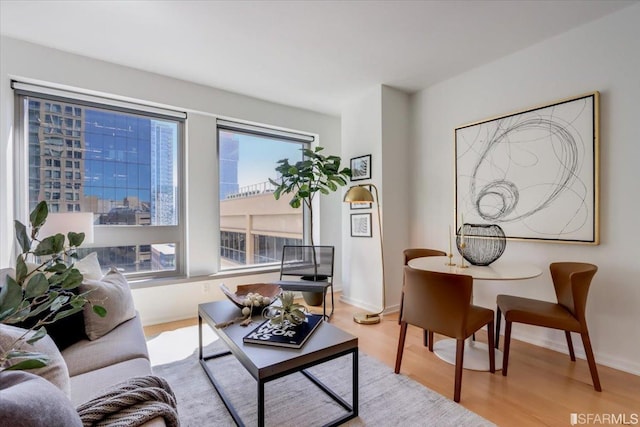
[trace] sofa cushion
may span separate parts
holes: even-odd
[[[81,420],[69,398],[61,391],[43,378],[25,371],[1,371],[0,376],[0,425],[16,427],[48,427],[53,426],[78,427],[82,426]]]
[[[125,321],[135,317],[135,308],[130,288],[126,279],[121,273],[112,268],[101,280],[84,280],[80,287],[81,292],[92,291],[87,297],[97,304],[102,306],[106,309],[107,313],[105,317],[101,317],[95,314],[92,309],[91,304],[87,304],[84,309],[84,314],[85,328],[87,336],[91,341],[100,338]]]
[[[24,342],[21,347],[22,350],[36,352],[44,354],[49,357],[48,365],[41,368],[28,370],[31,373],[37,375],[47,380],[58,388],[68,396],[70,395],[70,385],[69,374],[66,363],[57,347],[49,336],[45,336],[32,344]],[[3,324],[0,324],[0,353],[3,353],[11,348],[15,341],[26,333],[25,329]],[[14,358],[8,365],[12,366],[25,359]],[[32,330],[27,336],[27,338],[31,337],[34,333]]]
[[[102,394],[103,390],[134,377],[150,375],[152,374],[149,360],[145,358],[136,358],[108,366],[71,377],[71,400],[75,406],[82,404]]]
[[[83,340],[65,349],[62,354],[66,362],[71,376],[77,375],[127,360],[138,358],[149,358],[142,326],[139,317],[137,316],[118,326],[109,333],[94,341]]]
[[[45,325],[48,334],[57,346],[59,350],[63,350],[70,345],[82,339],[86,339],[84,320],[83,312],[79,312],[61,319],[53,323]],[[38,321],[50,315],[50,311],[47,310],[35,316],[13,325],[21,328],[28,329],[32,328]],[[0,289],[4,283],[6,274],[8,274],[15,279],[15,269],[4,269],[0,271]],[[27,262],[27,271],[31,272],[40,265],[38,264]],[[78,288],[69,291],[77,295],[79,292]]]
[[[45,325],[48,334],[59,349],[62,350],[79,341],[87,338],[85,331],[84,313],[81,311],[58,320],[56,322]],[[14,325],[22,328],[29,329],[35,325],[40,320],[51,314],[50,311],[47,310],[35,316],[28,318],[21,322]],[[79,293],[79,289],[77,288],[69,291],[77,295]],[[63,309],[70,308],[68,306]]]
[[[79,270],[85,280],[100,280],[103,276],[102,269],[98,260],[97,254],[96,252],[92,252],[80,260],[74,263],[74,267]]]

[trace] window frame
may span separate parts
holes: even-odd
[[[220,131],[232,132],[284,141],[288,141],[292,143],[299,143],[302,147],[311,149],[316,141],[315,136],[310,134],[279,129],[271,128],[264,125],[242,122],[219,118],[216,121],[216,160],[220,165]],[[221,251],[223,248],[222,235],[223,231],[220,223],[221,219],[221,212],[220,205],[218,205],[218,233],[220,236],[217,256],[219,268],[217,274],[225,275],[229,274],[242,273],[243,270],[249,271],[253,274],[263,271],[271,271],[280,266],[280,261],[266,263],[248,264],[240,265],[236,267],[222,268],[222,260]],[[303,227],[302,234],[302,245],[308,245],[311,240],[310,220],[308,209],[304,204],[301,206]],[[221,171],[219,168],[217,176],[217,186],[220,184]],[[259,235],[251,234],[250,239],[254,239]],[[305,157],[303,154],[302,158],[304,161]],[[245,240],[245,245],[249,244]]]
[[[175,270],[162,271],[126,272],[127,278],[131,280],[150,280],[186,276],[186,250],[187,246],[186,225],[186,125],[187,115],[183,112],[134,103],[129,103],[104,97],[99,97],[19,82],[13,80],[11,85],[14,91],[15,131],[16,185],[15,202],[16,217],[24,223],[28,222],[29,214],[29,126],[28,99],[34,98],[45,102],[49,101],[72,104],[77,111],[77,105],[87,108],[93,108],[115,113],[123,113],[153,119],[174,121],[177,125],[176,175],[177,179],[177,224],[169,226],[115,225],[94,225],[94,242],[90,244],[83,244],[82,249],[120,246],[134,246],[175,243]]]

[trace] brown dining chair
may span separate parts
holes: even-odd
[[[454,395],[454,402],[460,402],[461,385],[465,339],[484,326],[488,324],[488,337],[490,372],[495,372],[494,325],[494,311],[489,309],[472,305],[471,301],[473,281],[472,276],[442,273],[414,269],[405,265],[404,270],[404,281],[406,300],[402,316],[395,368],[396,375],[400,372],[407,327],[410,324],[429,331],[428,351],[433,351],[433,332],[457,339],[456,354]]]
[[[513,322],[564,330],[571,361],[576,361],[570,332],[577,332],[581,335],[595,391],[601,391],[601,387],[586,321],[585,312],[589,287],[598,267],[589,263],[567,262],[557,262],[550,264],[550,271],[558,303],[506,295],[497,295],[496,349],[499,345],[499,338],[501,314],[505,316],[505,335],[502,374],[507,375],[511,331]]]
[[[446,252],[434,249],[422,248],[411,248],[403,250],[404,262],[405,267],[410,260],[417,258],[423,257],[438,256],[447,256]],[[404,284],[403,284],[400,303],[398,322],[400,325],[403,310],[404,296]],[[424,345],[427,346],[428,344],[428,331],[424,330]]]

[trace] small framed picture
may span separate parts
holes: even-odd
[[[352,172],[351,181],[356,181],[360,180],[371,179],[371,154],[350,159],[350,167]]]
[[[350,209],[353,210],[365,209],[369,209],[372,207],[372,203],[370,202],[362,202],[358,203],[351,203],[350,205]]]
[[[356,214],[351,214],[351,237],[372,237],[372,232],[371,227],[372,217],[371,213],[360,213]]]

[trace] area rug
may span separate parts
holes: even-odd
[[[343,425],[348,426],[493,426],[489,421],[403,375],[395,375],[391,368],[360,351],[359,360],[359,416]],[[174,333],[166,337],[161,336],[149,342],[152,359],[165,361],[167,357],[154,357],[162,347],[185,350],[185,337],[190,336],[192,353],[183,359],[153,366],[154,373],[167,379],[176,394],[181,425],[185,427],[228,426],[235,425],[199,363],[197,357],[197,333],[192,329],[186,335]],[[290,427],[320,426],[344,414],[344,410],[301,374],[297,373],[265,384],[265,418],[267,426]],[[257,426],[257,386],[255,381],[232,355],[207,362],[222,385],[246,426]],[[310,369],[312,373],[347,401],[351,403],[351,356],[346,356]],[[224,344],[209,335],[206,339],[205,355],[224,349]]]

